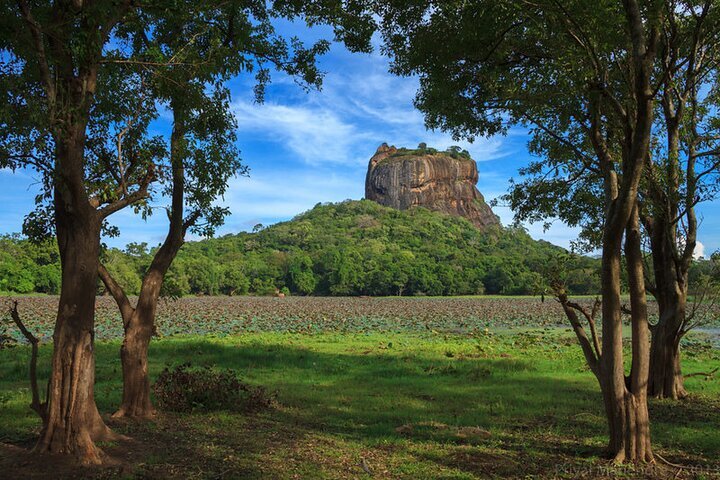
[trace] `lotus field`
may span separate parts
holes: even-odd
[[[215,335],[219,336],[258,332],[295,333],[324,333],[433,332],[463,334],[489,329],[502,329],[550,327],[569,327],[560,307],[554,300],[537,297],[387,297],[381,298],[361,297],[186,297],[178,299],[165,299],[160,302],[157,333],[159,337],[183,335]],[[51,296],[19,297],[19,309],[26,324],[42,342],[51,340],[58,298]],[[122,324],[117,307],[111,297],[105,296],[97,298],[96,311],[96,340],[122,339]],[[706,326],[717,326],[720,315],[720,307],[704,313],[707,318]],[[21,339],[20,333],[11,327],[7,333],[17,339]],[[650,303],[651,316],[656,316],[657,305]],[[581,301],[591,303],[593,299],[587,298]]]

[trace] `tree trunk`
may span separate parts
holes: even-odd
[[[609,429],[609,454],[618,464],[627,461],[653,461],[650,439],[650,428],[647,404],[647,378],[649,366],[649,356],[647,311],[637,211],[635,206],[628,221],[625,246],[632,308],[632,362],[630,378],[625,377],[623,356],[620,279],[622,234],[614,229],[606,228],[603,244],[602,271],[603,326],[602,353],[600,365],[600,384],[603,395]]]
[[[678,326],[675,321],[659,322],[654,329],[652,335],[650,358],[650,368],[648,390],[649,395],[658,398],[680,399],[686,397],[687,393],[684,387],[684,381],[681,369],[680,356],[680,342],[681,336],[676,327]]]
[[[625,252],[631,308],[632,354],[630,376],[626,380],[624,399],[625,420],[624,429],[624,451],[616,450],[615,460],[653,461],[650,437],[650,427],[647,400],[647,381],[649,369],[649,330],[646,292],[645,287],[643,258],[641,244],[638,209],[637,204],[632,212],[626,229]]]
[[[600,384],[603,396],[609,430],[608,454],[618,463],[626,461],[651,461],[649,426],[646,398],[638,398],[629,391],[626,382],[623,364],[622,329],[620,291],[620,245],[615,248],[605,248],[603,254],[603,306],[603,325],[602,352],[600,368]]]
[[[150,398],[150,382],[148,368],[148,349],[151,338],[155,330],[155,317],[158,299],[162,283],[163,275],[152,267],[144,278],[136,308],[132,310],[129,318],[124,319],[125,333],[121,351],[121,358],[123,374],[123,396],[121,405],[113,417],[124,417],[145,419],[154,417],[156,413]],[[162,256],[162,251],[157,253]]]
[[[679,399],[686,396],[680,362],[680,342],[686,318],[687,296],[687,268],[675,261],[677,244],[674,227],[668,225],[667,214],[656,219],[651,237],[652,254],[656,285],[655,294],[659,311],[659,319],[652,332],[648,394],[653,397]]]
[[[626,461],[645,462],[653,462],[653,457],[650,439],[649,416],[647,405],[647,398],[643,399],[625,390],[619,401],[607,403],[609,396],[605,395],[606,402],[605,404],[609,422],[610,435],[608,451],[611,458],[618,464]]]
[[[121,351],[121,358],[123,374],[123,396],[121,405],[113,417],[120,417],[146,419],[154,417],[156,413],[150,398],[150,383],[148,367],[148,347],[155,330],[155,320],[157,305],[164,276],[181,243],[166,241],[156,254],[150,268],[144,278],[136,308],[122,308],[125,333]],[[109,289],[121,305],[128,301],[122,292],[108,275],[100,274],[106,284],[113,287]]]
[[[123,342],[120,353],[121,357],[123,377],[123,391],[122,402],[117,412],[112,417],[151,418],[157,414],[150,400],[150,382],[148,370],[148,347],[153,333],[154,315],[147,311],[136,309],[127,325]]]
[[[47,419],[35,450],[40,452],[75,454],[83,464],[101,464],[102,451],[95,446],[94,440],[107,440],[115,437],[100,417],[94,399],[95,364],[94,353],[94,315],[100,229],[93,208],[65,184],[58,182],[55,195],[57,236],[62,268],[62,285],[57,318],[53,339],[54,345],[51,376],[48,393]]]

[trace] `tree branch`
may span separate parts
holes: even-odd
[[[126,327],[134,311],[134,310],[122,287],[118,284],[102,263],[100,263],[98,269],[98,275],[106,287],[115,300],[120,310],[123,322],[123,326]]]
[[[194,226],[198,219],[201,217],[202,213],[198,208],[188,216],[183,223],[183,237],[188,229]]]
[[[32,402],[30,406],[41,418],[45,424],[47,416],[47,403],[41,403],[39,399],[39,390],[37,380],[38,339],[26,328],[21,319],[18,312],[18,301],[13,301],[12,305],[8,310],[14,322],[24,336],[31,345],[32,350],[29,370],[32,398]]]
[[[101,219],[105,218],[112,214],[149,196],[148,190],[150,183],[154,180],[155,176],[154,166],[151,164],[147,173],[135,191],[126,195],[102,208],[100,208],[98,212]]]
[[[17,0],[17,4],[23,18],[27,24],[31,33],[33,41],[33,46],[37,59],[41,78],[45,86],[51,113],[53,112],[56,98],[56,92],[49,66],[44,46],[42,29],[40,25],[33,16],[26,0]]]
[[[568,301],[568,297],[564,292],[560,292],[557,296],[557,300],[561,305],[566,315],[569,320],[578,340],[586,360],[589,367],[596,377],[599,376],[599,362],[601,357],[599,344],[594,326],[594,319],[591,325],[591,329],[593,337],[593,343],[592,345],[579,319],[576,311],[578,306],[581,312],[585,315],[586,311],[583,307]]]

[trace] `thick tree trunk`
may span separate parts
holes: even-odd
[[[681,336],[677,329],[676,321],[659,322],[654,329],[652,335],[650,358],[650,368],[648,390],[649,395],[658,398],[680,399],[686,397],[687,393],[684,387],[684,380],[681,369],[680,354],[680,342]]]
[[[39,452],[67,453],[76,455],[83,464],[99,464],[103,453],[95,445],[94,440],[106,440],[114,437],[99,415],[94,399],[95,364],[94,353],[94,314],[99,244],[99,224],[96,220],[94,209],[87,203],[77,201],[78,197],[69,187],[59,185],[56,189],[56,227],[62,267],[62,285],[58,312],[54,335],[54,348],[48,398],[47,419],[35,450]]]
[[[656,285],[655,294],[659,311],[659,319],[652,332],[648,394],[653,397],[679,399],[686,396],[680,362],[680,342],[686,318],[687,296],[687,270],[683,264],[675,261],[676,257],[677,244],[674,227],[667,226],[666,215],[655,220],[651,237],[653,265]]]
[[[611,237],[606,231],[603,244],[602,265],[602,353],[600,367],[600,385],[602,390],[609,430],[609,442],[608,446],[609,454],[617,459],[625,450],[625,423],[626,419],[624,394],[625,390],[625,384],[623,363],[621,309],[620,296],[620,241]]]
[[[625,422],[623,431],[624,437],[624,451],[616,450],[615,460],[653,461],[650,437],[650,427],[647,400],[647,381],[649,369],[649,330],[646,293],[645,288],[643,258],[641,248],[641,237],[639,225],[638,207],[636,206],[633,210],[626,229],[625,252],[631,308],[632,354],[630,376],[626,380],[624,399]],[[615,432],[616,436],[621,432]]]
[[[615,249],[605,249],[603,256],[603,325],[602,352],[600,368],[600,384],[603,395],[609,430],[608,454],[618,463],[626,461],[652,461],[647,406],[647,399],[639,398],[630,392],[626,383],[623,364],[622,329],[620,291],[620,249],[618,245]]]
[[[625,390],[618,401],[608,392],[604,392],[606,412],[609,424],[609,441],[608,452],[610,457],[617,463],[629,461],[653,462],[653,457],[650,439],[650,425],[647,404],[647,398],[641,398]]]

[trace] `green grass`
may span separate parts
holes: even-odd
[[[246,381],[277,392],[277,407],[259,414],[247,415],[224,412],[162,415],[150,424],[114,423],[113,427],[143,443],[129,476],[203,478],[371,478],[360,465],[362,461],[376,478],[544,478],[555,475],[575,478],[578,469],[588,472],[599,464],[605,442],[605,423],[597,383],[584,366],[580,350],[567,330],[535,330],[469,335],[419,334],[348,334],[326,333],[314,335],[263,333],[224,337],[175,337],[151,343],[151,373],[154,378],[166,366],[192,361],[194,365],[236,369]],[[720,468],[720,381],[693,376],[686,381],[693,398],[683,402],[653,401],[651,407],[653,440],[657,451],[672,462]],[[29,348],[17,347],[0,351],[0,442],[28,445],[37,436],[39,423],[27,407],[29,400],[26,377]],[[96,397],[101,412],[110,412],[118,405],[121,388],[117,341],[98,343]],[[720,351],[706,348],[700,335],[688,346],[684,360],[685,372],[708,371],[720,363]],[[41,349],[39,377],[47,378],[51,348],[45,344]],[[111,455],[123,446],[105,445]],[[566,466],[576,469],[564,475]]]

